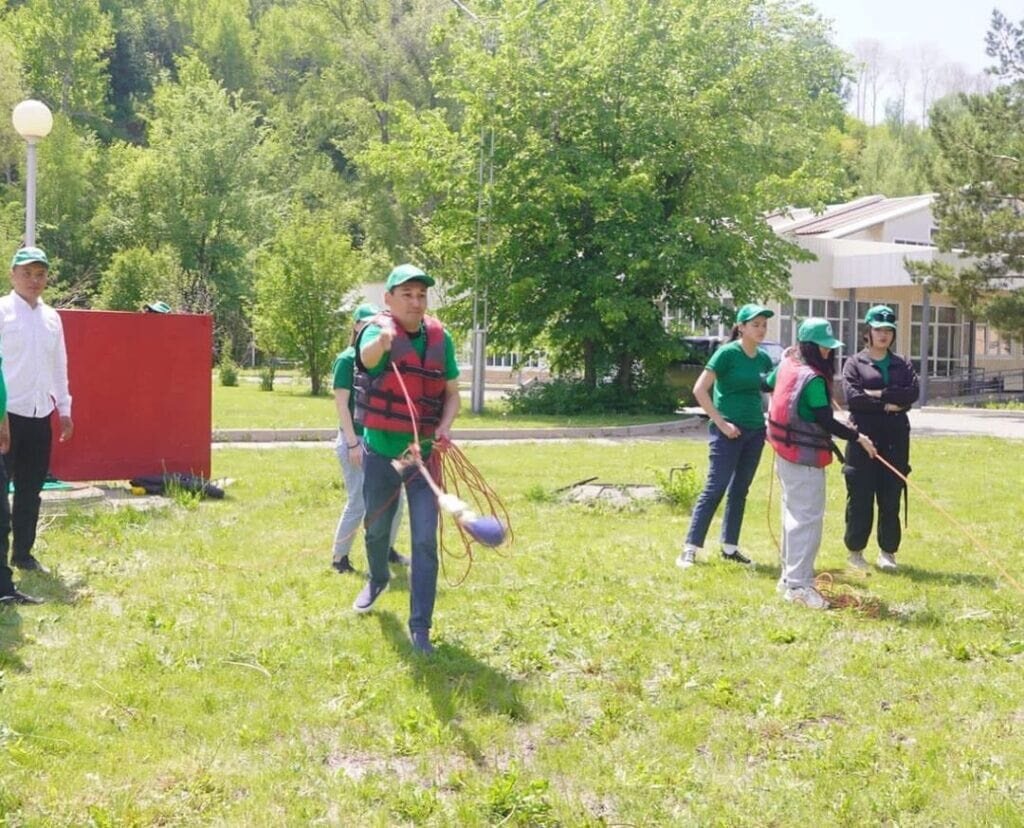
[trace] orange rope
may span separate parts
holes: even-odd
[[[445,481],[450,480],[456,497],[471,505],[478,515],[489,515],[497,519],[500,510],[510,540],[514,538],[508,512],[500,498],[486,482],[480,472],[451,440],[443,437],[435,439],[432,452],[425,463],[421,454],[414,406],[399,369],[394,363],[390,363],[405,397],[413,428],[413,441],[408,452],[410,456],[405,462],[415,463],[418,471],[438,497],[446,492]],[[453,519],[465,552],[458,556],[447,548],[444,532],[444,522],[439,515],[439,536],[438,551],[442,571],[448,584],[453,587],[461,585],[468,576],[473,564],[473,545],[478,542],[458,521]],[[447,558],[467,561],[465,569],[455,581],[448,575]]]
[[[1024,596],[1024,587],[992,556],[988,552],[976,538],[950,514],[929,497],[917,486],[911,483],[907,477],[899,471],[878,453],[875,458],[908,486],[912,486],[917,494],[921,496],[953,525],[962,532],[989,563],[1000,572],[1003,577],[1019,592]]]

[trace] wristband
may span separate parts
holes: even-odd
[[[350,444],[346,444],[348,449],[351,450],[356,448],[360,446],[360,443],[357,441],[356,443]]]

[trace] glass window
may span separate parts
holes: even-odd
[[[929,376],[950,376],[959,371],[961,359],[961,327],[958,310],[950,306],[930,306],[930,358],[928,368]],[[921,371],[921,341],[923,306],[914,304],[911,309],[911,360],[917,370]]]

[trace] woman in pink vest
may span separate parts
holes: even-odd
[[[816,609],[828,609],[828,603],[814,587],[814,565],[822,537],[826,487],[825,467],[831,463],[835,448],[830,437],[856,441],[871,458],[877,453],[869,437],[835,420],[832,411],[832,383],[835,372],[834,353],[843,344],[834,336],[830,322],[820,318],[808,318],[798,328],[797,345],[788,349],[766,384],[774,390],[769,410],[767,439],[777,454],[776,467],[782,488],[783,534],[781,555],[782,567],[779,588],[785,600]]]

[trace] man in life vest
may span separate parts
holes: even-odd
[[[877,453],[869,437],[833,419],[832,384],[835,373],[834,351],[843,345],[833,334],[831,324],[823,318],[808,318],[798,328],[797,345],[788,349],[776,370],[767,378],[766,385],[773,390],[768,419],[767,439],[776,453],[776,467],[781,484],[783,517],[782,566],[779,588],[785,600],[816,609],[828,609],[828,603],[814,587],[814,566],[822,536],[826,494],[825,467],[832,462],[833,450],[832,436],[858,442],[872,458]]]
[[[434,651],[430,638],[438,572],[437,536],[438,504],[435,495],[415,464],[397,470],[393,462],[412,450],[427,460],[435,439],[446,439],[460,407],[457,364],[452,339],[439,321],[427,314],[427,290],[435,281],[415,265],[403,264],[393,269],[385,283],[385,311],[368,322],[356,345],[359,358],[356,385],[356,418],[363,425],[365,529],[365,541],[370,573],[369,579],[352,606],[358,613],[368,612],[389,584],[388,558],[390,526],[403,485],[406,493],[411,534],[410,606],[409,627],[413,647],[426,655]]]

